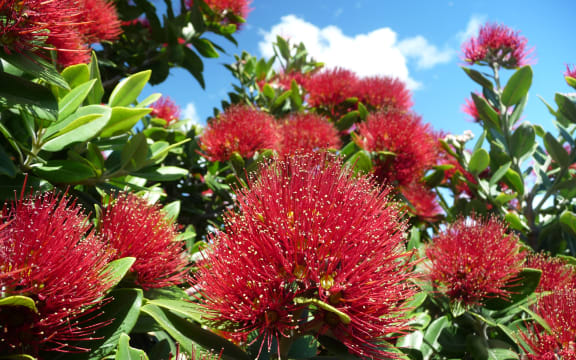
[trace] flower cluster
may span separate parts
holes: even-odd
[[[576,269],[560,258],[554,257],[540,253],[534,253],[526,257],[526,267],[538,269],[542,271],[540,282],[536,291],[541,292],[552,291],[567,288],[576,288]]]
[[[84,328],[82,316],[98,309],[105,291],[109,288],[105,269],[110,257],[105,245],[90,230],[91,226],[80,207],[68,198],[53,192],[19,199],[1,213],[0,220],[0,286],[3,296],[26,296],[34,301],[35,307],[17,306],[0,306],[0,353],[5,354],[20,354],[25,353],[37,356],[40,351],[81,351],[86,349],[68,344],[75,341],[88,340],[101,324]]]
[[[176,103],[166,96],[167,97],[162,97],[151,105],[152,111],[150,115],[157,118],[162,119],[166,122],[166,127],[178,121],[180,117],[180,108],[176,104]]]
[[[280,132],[282,136],[280,147],[280,153],[285,154],[293,153],[297,151],[311,151],[319,149],[329,149],[327,148],[338,149],[342,145],[337,130],[329,120],[313,113],[308,114],[297,114],[290,117],[282,123]]]
[[[411,276],[410,254],[403,249],[403,231],[405,227],[395,206],[388,200],[387,193],[366,177],[354,177],[351,171],[329,155],[319,152],[295,155],[261,168],[259,177],[250,181],[249,188],[237,191],[237,211],[225,214],[225,230],[212,236],[213,245],[205,266],[198,271],[195,284],[202,289],[202,303],[215,327],[242,335],[257,330],[270,347],[273,337],[282,342],[291,334],[317,333],[335,337],[346,345],[353,354],[381,359],[391,354],[380,343],[392,334],[406,329],[406,319],[402,319],[402,303],[415,292],[406,280]],[[301,316],[307,308],[310,315]]]
[[[0,45],[6,53],[26,53],[31,52],[41,54],[43,50],[57,50],[57,62],[63,66],[90,62],[90,51],[89,44],[97,43],[106,40],[114,40],[121,32],[121,23],[116,13],[114,5],[104,0],[88,0],[74,1],[70,0],[56,1],[24,0],[25,1],[8,0],[3,2],[0,11],[0,18],[5,18],[0,23]]]
[[[463,44],[464,56],[465,61],[472,64],[477,63],[492,66],[501,66],[510,69],[517,68],[530,62],[529,56],[532,50],[527,48],[527,39],[511,29],[503,25],[493,24],[488,23],[480,28],[478,36],[470,39]]]
[[[426,254],[430,262],[428,275],[430,280],[453,301],[458,301],[465,305],[481,305],[485,299],[491,297],[506,298],[510,296],[509,286],[522,268],[525,256],[518,239],[515,235],[506,233],[506,226],[494,218],[482,219],[475,216],[467,219],[462,217],[433,239],[433,243],[426,249]]]

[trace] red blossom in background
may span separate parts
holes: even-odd
[[[428,277],[431,281],[441,289],[451,300],[460,302],[466,305],[481,305],[484,299],[491,297],[506,298],[510,297],[509,283],[516,278],[523,265],[525,255],[521,249],[520,243],[516,235],[506,233],[506,226],[493,217],[488,219],[484,219],[474,216],[468,219],[464,218],[459,219],[436,237],[426,251],[426,255],[430,261]]]
[[[277,87],[283,90],[289,90],[291,87],[292,81],[296,81],[297,85],[303,86],[307,80],[310,75],[307,72],[306,74],[296,71],[286,73],[280,73],[275,76],[267,81],[264,79],[257,82],[259,88],[261,91],[266,83],[273,87]]]
[[[356,84],[355,91],[355,96],[364,104],[372,107],[377,110],[390,110],[408,111],[413,104],[411,96],[411,92],[407,89],[406,85],[399,79],[385,76],[373,76],[360,79]]]
[[[146,200],[133,194],[123,193],[112,199],[104,211],[100,224],[99,233],[103,240],[116,250],[116,258],[131,257],[137,258],[131,269],[136,276],[136,283],[144,288],[157,288],[175,285],[182,283],[186,272],[188,263],[182,243],[176,240],[178,233],[175,224],[166,218],[166,215],[159,206],[148,204]]]
[[[118,17],[114,4],[107,0],[83,0],[83,6],[84,22],[81,27],[85,40],[89,43],[96,43],[104,41],[114,40],[122,33],[121,22]]]
[[[547,324],[550,329],[550,334],[539,325],[534,324],[525,332],[520,332],[520,337],[525,341],[529,348],[534,353],[526,355],[528,359],[538,360],[557,359],[572,360],[576,359],[576,291],[572,288],[565,288],[544,296],[540,298],[534,310]]]
[[[246,19],[251,9],[249,6],[252,0],[203,0],[206,4],[216,15],[216,19],[208,19],[211,21],[215,21],[224,24],[235,24],[239,30],[243,22],[238,18]],[[186,0],[186,3],[189,8],[193,6],[194,0]]]
[[[402,318],[402,303],[415,292],[407,281],[411,274],[408,254],[403,249],[403,233],[405,226],[395,206],[390,203],[387,194],[367,177],[354,177],[352,171],[325,153],[296,154],[262,168],[258,178],[250,180],[249,187],[237,191],[237,211],[225,214],[225,230],[212,236],[214,244],[208,256],[210,261],[197,274],[196,285],[202,288],[202,301],[208,316],[219,328],[228,326],[230,331],[247,334],[257,329],[269,345],[273,338],[282,339],[291,330],[316,332],[337,338],[353,353],[361,356],[382,359],[392,355],[380,344],[392,334],[405,331],[407,319]],[[313,319],[299,317],[308,299],[319,300],[338,309],[346,318],[320,307],[310,309]]]
[[[367,151],[376,152],[384,151],[393,153],[393,155],[380,156],[375,162],[375,174],[379,179],[404,186],[417,182],[423,176],[425,171],[437,163],[438,149],[436,137],[428,124],[423,124],[419,116],[412,113],[390,112],[392,113],[378,112],[369,115],[366,121],[358,124],[358,145]]]
[[[303,152],[307,152],[319,149],[339,149],[341,145],[337,130],[329,120],[321,116],[311,113],[309,114],[297,114],[290,117],[283,122],[280,130],[282,138],[280,148],[280,152],[284,154],[294,153],[298,150]]]
[[[576,65],[572,65],[572,67],[571,69],[569,65],[566,65],[566,71],[564,74],[565,77],[569,77],[576,78]]]
[[[492,66],[496,64],[510,69],[517,68],[530,63],[531,60],[528,57],[533,50],[527,48],[527,39],[504,25],[494,24],[487,23],[480,28],[478,36],[470,39],[463,44],[464,56],[465,61],[472,64],[477,63]]]
[[[256,151],[264,149],[275,149],[280,138],[275,120],[270,114],[248,106],[234,105],[209,122],[198,142],[204,156],[211,161],[227,161],[235,151],[245,158],[249,158],[253,156]]]
[[[526,259],[526,267],[538,269],[542,271],[542,275],[538,286],[536,292],[552,291],[565,288],[576,288],[576,271],[573,266],[567,263],[566,261],[559,258],[540,253],[536,253],[534,254],[530,254]]]
[[[410,203],[411,207],[408,207],[408,211],[423,221],[432,222],[438,221],[443,212],[441,207],[439,206],[436,193],[427,187],[422,183],[413,183],[408,186],[399,188],[401,195]]]
[[[175,102],[171,100],[169,96],[164,96],[155,102],[150,106],[154,110],[149,114],[153,117],[162,119],[166,121],[166,127],[178,121],[180,117],[180,109]]]
[[[462,105],[462,111],[467,114],[471,117],[472,121],[479,123],[482,121],[479,115],[478,110],[475,103],[474,103],[473,99],[469,98],[465,100],[465,104]]]
[[[346,105],[343,105],[346,99],[356,96],[355,89],[355,85],[358,80],[357,75],[352,71],[340,68],[334,69],[327,69],[312,75],[305,81],[304,87],[308,93],[307,102],[312,107],[317,107],[326,108],[332,115],[337,117],[342,115],[349,110]],[[346,108],[341,109],[342,105]]]
[[[102,297],[109,287],[104,269],[109,262],[109,255],[101,241],[93,236],[90,223],[82,212],[82,208],[70,200],[53,193],[47,193],[22,198],[3,210],[0,217],[0,286],[3,296],[22,295],[33,299],[37,309],[37,313],[24,306],[0,306],[0,351],[3,355],[24,353],[37,356],[39,351],[88,351],[81,347],[69,345],[72,341],[88,340],[97,328],[105,325],[105,323],[85,327],[81,317],[98,309]]]

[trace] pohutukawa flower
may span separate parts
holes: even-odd
[[[121,22],[118,17],[114,4],[106,0],[83,0],[83,10],[85,23],[82,26],[82,31],[87,42],[88,43],[96,43],[108,40],[114,40],[122,33]]]
[[[306,82],[309,76],[309,73],[303,73],[296,71],[285,73],[283,72],[278,74],[269,80],[267,81],[264,79],[256,83],[261,91],[266,83],[273,87],[277,87],[284,90],[289,90],[294,80],[299,86],[303,86]]]
[[[492,66],[500,66],[511,69],[520,67],[527,64],[531,61],[528,57],[533,49],[527,49],[527,39],[504,25],[494,24],[487,23],[480,28],[478,36],[470,39],[463,44],[464,56],[464,60],[469,63],[474,64],[474,63]]]
[[[381,359],[391,355],[381,343],[393,333],[405,331],[407,320],[402,318],[402,302],[415,293],[407,280],[412,275],[409,254],[403,249],[403,232],[407,229],[395,205],[388,200],[388,191],[380,188],[368,177],[353,177],[353,172],[327,153],[296,154],[262,167],[258,178],[249,179],[249,187],[237,191],[237,211],[225,214],[225,231],[210,236],[214,244],[207,256],[206,267],[199,269],[194,284],[202,289],[202,302],[208,317],[218,328],[243,334],[258,331],[270,348],[273,337],[285,344],[295,334],[314,332],[338,338],[356,355]],[[302,312],[311,304],[317,305],[310,309],[310,317],[302,317]]]
[[[365,150],[373,152],[386,152],[390,154],[380,156],[375,161],[375,174],[379,179],[405,186],[416,182],[423,176],[425,171],[437,163],[438,149],[436,137],[428,124],[423,124],[420,117],[412,113],[390,112],[379,112],[369,115],[366,121],[358,124],[358,145]]]
[[[576,346],[575,342],[576,334],[576,291],[572,288],[564,288],[566,289],[556,290],[551,294],[541,297],[538,302],[534,311],[545,321],[550,329],[550,334],[539,325],[534,325],[525,332],[520,332],[521,337],[529,347],[530,354],[526,355],[528,359],[538,360],[543,359],[567,359],[572,360],[576,359]]]
[[[576,65],[572,65],[572,68],[569,68],[571,67],[567,65],[566,67],[566,71],[564,74],[565,78],[569,85],[575,88],[576,88]]]
[[[151,105],[152,111],[150,115],[164,120],[166,121],[166,126],[167,126],[178,121],[180,117],[180,109],[175,102],[170,99],[167,95],[166,97],[162,97]]]
[[[531,268],[540,269],[542,273],[540,281],[536,291],[539,292],[552,291],[567,288],[576,288],[576,271],[574,267],[561,258],[551,256],[541,253],[534,253],[527,256],[525,266]]]
[[[404,196],[411,206],[407,210],[420,219],[429,222],[434,222],[439,220],[442,213],[442,209],[439,205],[437,199],[437,195],[423,183],[414,183],[399,189],[400,193]]]
[[[329,120],[316,114],[308,113],[310,114],[299,114],[291,116],[282,123],[280,132],[282,136],[280,152],[284,154],[294,153],[299,150],[302,152],[307,152],[320,149],[340,149],[341,143],[337,130]]]
[[[426,255],[430,261],[428,276],[433,283],[452,300],[460,302],[465,305],[481,305],[486,298],[496,297],[505,299],[510,297],[510,284],[517,276],[523,266],[525,254],[521,249],[520,242],[516,235],[506,233],[507,227],[495,218],[482,219],[476,216],[459,219],[436,237],[426,251]]]
[[[328,69],[312,75],[306,80],[304,86],[308,93],[307,103],[312,107],[319,107],[327,109],[331,115],[338,117],[349,111],[350,105],[343,104],[347,99],[356,96],[355,92],[355,88],[358,78],[354,72],[340,68]]]
[[[245,158],[250,158],[258,151],[264,149],[275,149],[280,139],[278,128],[273,117],[267,113],[248,106],[234,105],[227,109],[217,117],[213,119],[208,124],[199,140],[199,145],[205,157],[211,161],[227,161],[235,151]]]
[[[355,95],[364,104],[377,110],[391,111],[395,110],[404,111],[408,111],[413,104],[411,98],[411,94],[404,83],[399,79],[386,76],[373,76],[360,79],[356,84]]]
[[[0,354],[26,354],[37,356],[40,351],[88,351],[82,347],[67,345],[71,342],[89,340],[97,328],[104,326],[105,322],[87,327],[83,316],[91,312],[97,312],[103,296],[109,287],[108,274],[104,271],[110,256],[103,243],[92,234],[90,224],[79,206],[69,199],[52,192],[21,198],[2,211],[0,218],[0,285],[3,297],[19,295],[33,299],[38,312],[24,306],[0,306]]]
[[[134,257],[137,259],[130,270],[135,276],[135,283],[145,288],[157,288],[180,284],[185,277],[188,263],[182,243],[176,239],[178,234],[175,223],[167,219],[166,215],[158,205],[149,205],[145,199],[133,194],[122,193],[112,199],[105,209],[100,224],[99,233],[103,240],[116,250],[116,258]]]

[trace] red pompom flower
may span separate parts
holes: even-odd
[[[150,115],[157,118],[163,119],[166,123],[166,127],[178,121],[180,117],[180,109],[177,104],[173,101],[168,96],[164,96],[155,102],[150,106],[153,109]]]
[[[188,261],[185,255],[183,246],[176,238],[178,234],[175,224],[166,218],[166,215],[159,206],[148,204],[146,200],[133,194],[123,193],[111,200],[104,212],[100,225],[99,233],[103,240],[116,250],[116,258],[131,257],[137,258],[131,269],[136,276],[135,282],[144,288],[157,288],[180,284],[183,280],[186,273]]]
[[[352,71],[340,68],[328,69],[312,75],[305,80],[304,87],[308,93],[307,101],[310,106],[320,108],[327,110],[330,115],[334,117],[338,117],[348,112],[350,105],[345,104],[346,100],[355,96],[355,86],[358,80],[356,74]]]
[[[272,116],[262,111],[248,106],[236,105],[230,107],[216,118],[211,120],[199,140],[199,145],[202,150],[205,157],[211,161],[227,161],[235,151],[245,158],[251,158],[258,150],[267,149],[275,149],[280,138],[275,120]]]
[[[281,132],[282,139],[281,141],[280,152],[284,154],[293,153],[299,150],[302,152],[307,152],[319,149],[340,149],[341,143],[337,130],[328,119],[316,114],[308,113],[310,114],[297,114],[290,117],[281,125]]]
[[[551,256],[541,253],[534,253],[526,257],[526,267],[538,269],[542,271],[541,279],[536,290],[538,292],[552,291],[565,288],[576,288],[576,269],[561,258]]]
[[[405,331],[407,319],[402,318],[402,303],[415,292],[406,280],[412,275],[409,254],[403,249],[403,232],[407,229],[396,208],[389,200],[387,194],[367,177],[354,177],[352,171],[325,153],[296,154],[262,168],[258,178],[250,180],[249,188],[237,191],[237,211],[225,214],[225,230],[212,236],[213,246],[204,267],[197,274],[196,283],[202,290],[202,302],[208,316],[218,328],[244,335],[257,330],[269,347],[273,338],[278,339],[281,348],[295,336],[309,332],[335,337],[357,355],[381,359],[391,355],[381,343],[392,334]],[[307,307],[310,316],[300,316]]]
[[[109,287],[105,268],[108,263],[109,256],[103,243],[93,236],[90,223],[82,212],[82,208],[70,200],[51,192],[19,199],[1,213],[0,220],[0,285],[3,297],[20,295],[34,300],[36,311],[26,306],[0,306],[0,352],[4,355],[25,353],[36,357],[40,351],[57,351],[76,352],[89,350],[77,346],[67,345],[71,342],[89,340],[96,329],[105,323],[85,327],[81,317],[92,311],[97,311],[102,297]]]
[[[408,111],[413,104],[411,98],[411,94],[404,83],[400,79],[384,76],[374,76],[360,79],[356,84],[355,95],[362,103],[377,110],[392,111]]]
[[[506,298],[510,297],[509,285],[516,277],[523,265],[525,255],[521,248],[519,240],[515,235],[506,233],[506,227],[495,218],[483,219],[476,217],[459,219],[436,237],[426,251],[426,255],[430,261],[429,278],[436,285],[452,300],[460,302],[465,305],[481,305],[485,299],[491,297]]]
[[[511,69],[518,68],[531,62],[528,57],[532,50],[527,48],[527,39],[511,29],[503,25],[487,23],[480,28],[478,36],[470,39],[463,44],[464,54],[464,60],[469,63],[473,64],[475,63],[492,66],[497,65]]]

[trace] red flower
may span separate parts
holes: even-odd
[[[236,211],[225,214],[225,231],[212,236],[213,246],[205,267],[198,271],[196,282],[202,289],[202,301],[209,317],[219,328],[246,334],[257,330],[269,345],[272,338],[284,339],[294,333],[316,332],[336,337],[357,355],[381,359],[391,355],[382,345],[381,341],[406,328],[406,319],[401,318],[402,302],[415,292],[406,280],[412,275],[408,261],[410,255],[403,251],[403,232],[406,228],[395,206],[390,203],[386,193],[367,177],[354,177],[352,171],[325,153],[296,154],[262,168],[258,178],[250,180],[249,187],[237,191]],[[321,306],[310,308],[310,317],[299,316],[310,303],[332,305],[340,314]]]
[[[84,321],[79,319],[84,315],[97,310],[108,287],[105,270],[109,258],[103,243],[93,236],[90,223],[82,212],[82,208],[70,200],[51,192],[19,199],[9,209],[5,208],[0,217],[0,284],[3,296],[22,295],[34,300],[37,313],[24,306],[0,306],[0,354],[19,354],[24,353],[37,356],[39,351],[87,351],[88,349],[67,345],[73,341],[88,340],[95,330],[105,323],[83,328]]]
[[[349,70],[338,68],[321,71],[321,72],[311,75],[306,81],[304,86],[308,93],[307,103],[312,107],[318,107],[326,109],[332,116],[338,117],[349,111],[349,105],[343,104],[347,99],[356,96],[355,91],[355,85],[358,80],[356,74]]]
[[[481,122],[480,114],[479,116],[478,110],[474,102],[471,98],[465,100],[465,104],[462,107],[462,111],[470,116],[473,121],[477,123]]]
[[[303,86],[306,82],[309,76],[308,72],[305,74],[295,71],[287,73],[281,73],[274,76],[274,77],[267,81],[264,78],[256,83],[261,91],[266,83],[273,87],[277,87],[283,90],[290,90],[293,79],[298,85]]]
[[[176,103],[170,99],[167,95],[166,97],[162,97],[151,105],[152,111],[150,115],[154,117],[162,119],[166,121],[166,127],[173,123],[178,121],[180,117],[180,110]]]
[[[571,288],[557,290],[550,294],[542,297],[538,301],[535,311],[547,324],[551,333],[546,332],[540,325],[534,325],[525,332],[520,332],[520,335],[529,347],[532,354],[528,354],[527,358],[536,360],[559,359],[568,359],[572,360],[576,359],[576,291]]]
[[[472,64],[477,63],[491,66],[495,64],[511,69],[520,67],[527,64],[531,61],[528,57],[532,50],[526,48],[527,43],[527,39],[511,29],[503,25],[493,24],[488,23],[480,28],[478,37],[472,38],[463,44],[464,56],[465,61]]]
[[[531,254],[526,258],[526,267],[539,269],[543,272],[537,289],[535,290],[538,292],[551,291],[566,288],[576,288],[576,271],[572,265],[570,265],[565,261],[559,258],[540,253],[537,253]]]
[[[146,200],[133,194],[123,193],[112,200],[105,210],[101,221],[99,235],[116,250],[116,258],[133,257],[137,258],[130,271],[136,274],[136,283],[144,288],[157,288],[180,284],[183,280],[186,273],[188,263],[181,242],[176,240],[178,233],[174,224],[167,219],[160,206],[147,204]]]
[[[97,43],[106,40],[114,40],[122,33],[121,22],[118,17],[115,6],[106,0],[83,0],[84,19],[85,23],[81,27],[85,40],[89,43]]]
[[[251,9],[249,7],[251,0],[203,0],[206,4],[214,13],[216,17],[208,19],[211,21],[218,22],[224,24],[235,24],[239,30],[244,22],[239,19],[246,19]],[[189,8],[193,6],[194,0],[187,0],[186,3]]]
[[[248,106],[235,105],[230,107],[223,113],[209,123],[199,141],[199,146],[204,152],[204,156],[211,161],[225,161],[229,159],[233,152],[238,152],[243,158],[250,158],[259,150],[276,148],[279,140],[278,128],[273,117],[266,113]]]
[[[565,73],[564,74],[565,77],[569,77],[576,78],[576,65],[572,65],[572,69],[568,64],[566,67],[567,68]]]
[[[442,209],[437,202],[437,195],[423,183],[413,183],[408,186],[400,188],[400,192],[409,203],[411,205],[408,209],[412,214],[424,221],[433,222],[438,221],[442,213]]]
[[[405,84],[400,79],[384,76],[374,76],[360,79],[356,85],[355,94],[364,105],[370,106],[377,110],[393,110],[408,111],[413,104],[410,91],[407,89]]]
[[[525,255],[521,250],[520,242],[514,234],[506,234],[506,227],[495,218],[483,219],[472,217],[467,219],[461,218],[452,224],[435,238],[433,244],[428,247],[426,254],[430,261],[429,278],[445,293],[454,301],[459,301],[466,305],[480,305],[485,298],[491,297],[508,298],[510,293],[507,288],[511,282],[522,268]]]
[[[423,175],[426,170],[436,164],[438,151],[437,141],[428,124],[422,124],[420,117],[412,113],[390,112],[392,113],[379,112],[369,115],[366,121],[358,124],[358,145],[365,150],[373,152],[389,152],[393,154],[379,156],[375,161],[375,174],[379,179],[405,186],[418,181]]]
[[[299,150],[306,152],[312,151],[318,149],[340,149],[341,143],[337,129],[327,119],[315,114],[310,113],[308,114],[301,114],[293,115],[284,122],[281,127],[282,140],[281,147],[281,153],[286,154],[293,153]]]

